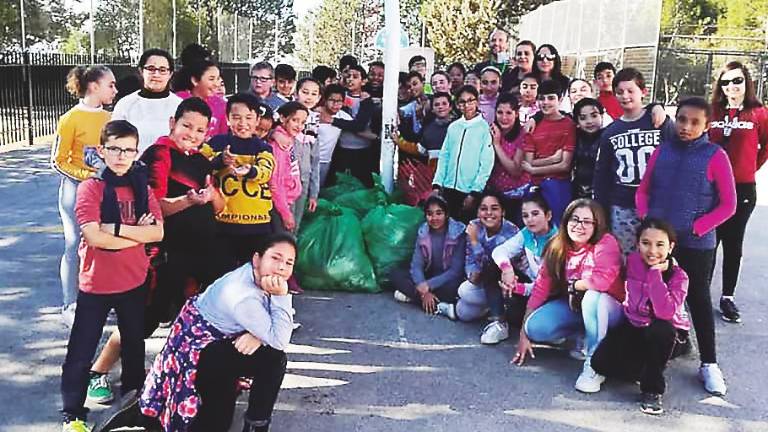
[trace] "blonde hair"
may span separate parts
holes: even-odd
[[[71,69],[67,75],[65,88],[73,97],[80,98],[84,97],[87,93],[88,85],[92,82],[96,82],[108,73],[112,73],[108,67],[103,65],[93,65],[89,66],[77,66]]]

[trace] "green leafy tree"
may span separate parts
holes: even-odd
[[[752,50],[765,50],[768,46],[768,0],[729,0],[726,4],[722,16],[718,22],[717,36],[747,38],[752,40],[740,39],[729,40],[728,44],[731,49]]]
[[[299,23],[299,31],[301,42],[297,54],[298,58],[310,67],[320,64],[333,66],[337,64],[339,57],[353,51],[352,36],[356,15],[360,5],[360,0],[324,0],[321,5],[314,10],[308,12],[304,20]]]
[[[63,41],[68,37],[70,32],[81,27],[85,19],[84,14],[79,14],[74,12],[64,4],[64,0],[25,0],[25,21],[26,43],[28,47],[38,43],[46,43],[53,44]],[[19,5],[18,1],[5,0],[0,5],[0,50],[21,49],[21,23]]]
[[[478,62],[484,59],[487,53],[487,35],[496,27],[499,10],[503,5],[503,0],[426,0],[424,6],[424,18],[426,22],[430,44],[435,50],[438,60],[461,61],[468,64]]]
[[[284,55],[293,53],[295,49],[294,36],[296,29],[296,17],[293,11],[293,0],[250,0],[243,2],[238,2],[238,7],[230,9],[234,13],[251,19],[252,33],[248,41],[250,45],[248,49],[249,57],[257,59],[267,59],[275,62]]]

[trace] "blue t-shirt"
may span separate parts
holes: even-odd
[[[616,206],[635,209],[635,193],[645,173],[648,162],[653,152],[663,141],[675,136],[674,123],[668,118],[658,129],[653,127],[651,115],[651,110],[647,109],[641,118],[630,122],[617,119],[606,128],[601,137],[599,147],[594,179],[594,189],[595,199],[601,203],[608,212],[612,205]]]

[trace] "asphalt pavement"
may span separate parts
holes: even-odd
[[[726,398],[709,397],[695,377],[698,365],[696,354],[673,361],[668,370],[668,392],[664,400],[667,413],[657,418],[639,413],[637,402],[639,391],[635,384],[608,381],[600,393],[585,396],[572,388],[582,364],[569,358],[566,351],[548,348],[537,348],[535,359],[522,368],[510,364],[516,337],[491,348],[478,344],[482,323],[456,323],[440,317],[426,316],[414,306],[395,303],[389,294],[376,295],[311,292],[293,301],[303,328],[294,335],[289,352],[288,373],[274,413],[272,431],[315,431],[483,431],[490,430],[551,431],[768,431],[768,373],[766,367],[768,300],[765,278],[768,259],[768,175],[763,171],[760,201],[748,229],[742,278],[736,295],[745,323],[736,325],[716,320],[719,360],[730,388]],[[60,374],[69,332],[58,314],[61,295],[58,271],[63,242],[57,207],[58,176],[48,168],[48,149],[43,147],[0,153],[0,333],[0,430],[10,432],[54,431],[59,429]],[[148,341],[147,364],[164,342],[162,331]],[[109,408],[91,404],[93,421],[104,417]],[[714,299],[719,295],[720,277],[717,271],[712,289]],[[238,402],[238,416],[242,416],[246,398]],[[239,417],[231,431],[240,431]]]

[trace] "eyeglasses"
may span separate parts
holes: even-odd
[[[725,87],[732,83],[735,85],[740,85],[744,83],[746,78],[742,77],[735,77],[735,78],[728,80],[730,79],[721,79],[719,80],[719,84],[721,87]]]
[[[259,76],[254,75],[250,76],[250,78],[255,81],[262,82],[267,82],[273,79],[273,77],[271,76]]]
[[[111,156],[118,157],[124,154],[128,157],[134,157],[138,154],[138,149],[134,148],[122,148],[114,146],[104,147],[105,152]]]
[[[576,216],[572,216],[568,221],[569,224],[574,226],[579,225],[580,225],[584,228],[591,228],[595,226],[595,221],[588,219],[580,219]]]
[[[549,61],[555,61],[557,57],[556,55],[552,54],[547,55],[545,54],[541,54],[537,55],[537,60],[542,61],[548,60]]]
[[[157,73],[161,75],[165,75],[171,72],[171,69],[166,67],[158,67],[160,68],[153,66],[146,66],[142,68],[142,69],[150,74],[152,74]]]
[[[457,105],[459,106],[463,106],[468,104],[476,102],[478,100],[475,98],[472,98],[468,99],[460,99],[457,101]]]

